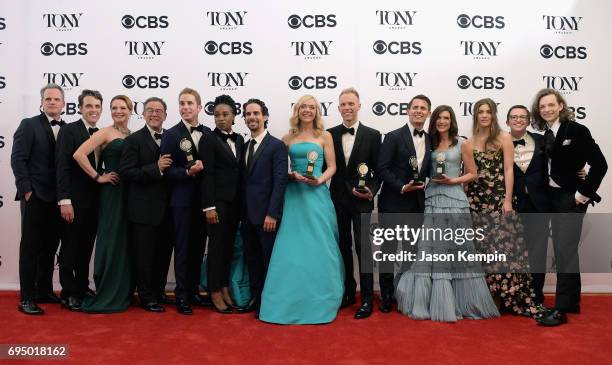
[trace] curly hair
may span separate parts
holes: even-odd
[[[535,97],[532,106],[531,113],[533,121],[531,126],[535,129],[542,131],[546,129],[547,122],[541,117],[539,109],[539,103],[542,98],[549,95],[554,95],[558,103],[562,104],[563,107],[559,114],[559,122],[571,121],[575,121],[575,116],[573,111],[569,108],[567,103],[563,96],[556,90],[548,88],[540,90]]]
[[[235,101],[234,100],[231,96],[227,95],[223,94],[225,95],[220,95],[216,97],[213,103],[213,110],[219,105],[223,104],[228,105],[231,109],[234,116],[238,114],[238,112]]]

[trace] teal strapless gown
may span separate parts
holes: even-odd
[[[125,311],[130,306],[132,286],[130,258],[128,251],[127,232],[127,218],[124,188],[123,184],[113,185],[109,183],[101,185],[99,215],[94,261],[94,279],[96,290],[96,297],[85,297],[83,304],[83,311],[90,313],[109,313]],[[99,156],[104,163],[105,170],[118,172],[121,154],[124,144],[124,140],[118,138],[109,143]]]
[[[338,246],[338,230],[335,212],[327,185],[313,186],[298,182],[290,181],[285,190],[283,214],[273,250],[263,291],[259,318],[263,321],[281,324],[311,324],[328,323],[334,320],[342,300],[344,277],[343,263]],[[308,163],[307,154],[311,151],[315,151],[319,154],[315,163],[314,176],[320,176],[325,154],[320,145],[310,142],[292,144],[289,148],[292,170],[304,174]]]

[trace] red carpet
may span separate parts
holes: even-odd
[[[334,323],[328,325],[288,326],[265,324],[254,319],[251,314],[222,315],[205,308],[195,308],[195,314],[190,317],[180,315],[170,306],[164,314],[148,313],[135,306],[125,313],[106,315],[91,315],[69,312],[56,305],[41,305],[46,311],[45,315],[37,317],[26,316],[16,311],[18,296],[16,292],[1,292],[0,297],[0,344],[21,343],[69,344],[70,350],[69,362],[89,365],[114,363],[127,364],[214,363],[218,364],[259,363],[295,364],[310,363],[369,364],[416,363],[491,364],[554,364],[610,364],[612,360],[612,318],[609,314],[612,301],[611,295],[584,295],[582,303],[582,314],[569,316],[569,324],[554,328],[539,327],[529,318],[505,315],[500,319],[475,321],[464,320],[454,324],[445,324],[411,320],[398,313],[382,314],[377,311],[369,319],[357,321],[352,318],[356,307],[342,310]],[[24,364],[30,362],[21,360],[13,363]]]

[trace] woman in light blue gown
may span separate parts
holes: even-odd
[[[500,316],[491,296],[480,265],[473,262],[439,262],[416,261],[409,271],[400,274],[396,286],[396,295],[399,311],[414,319],[453,322],[463,318],[481,319]],[[432,139],[432,177],[425,191],[425,227],[462,229],[472,227],[468,201],[462,186],[476,178],[476,166],[472,152],[472,144],[458,135],[458,129],[454,112],[450,106],[441,105],[433,111],[428,132]],[[476,253],[472,240],[459,245],[454,242],[433,239],[419,241],[418,259],[424,252],[428,254],[441,254],[450,253],[456,256],[459,250]],[[436,166],[438,160],[443,157],[446,172],[441,176],[437,176]]]
[[[283,139],[288,148],[291,164],[290,180],[285,191],[283,214],[273,250],[264,287],[259,317],[262,321],[281,324],[316,324],[333,322],[341,303],[343,292],[343,262],[339,251],[337,222],[334,208],[326,182],[332,177],[336,170],[333,143],[331,134],[323,129],[320,104],[314,97],[307,95],[300,98],[293,108],[293,114],[290,120],[291,130]],[[327,166],[326,170],[321,172],[324,160]]]

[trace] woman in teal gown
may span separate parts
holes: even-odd
[[[127,96],[117,95],[111,101],[111,111],[114,125],[99,130],[75,152],[74,158],[88,175],[93,177],[98,174],[96,170],[89,162],[87,155],[96,150],[101,149],[99,166],[104,166],[104,173],[96,179],[102,185],[100,191],[99,216],[94,261],[94,279],[97,295],[84,298],[82,310],[88,313],[113,313],[127,310],[131,302],[132,286],[130,259],[127,242],[127,220],[124,188],[119,179],[118,170],[125,137],[129,134],[127,124],[132,113],[132,102]]]
[[[335,212],[326,182],[333,176],[336,168],[332,137],[323,127],[319,102],[314,97],[307,95],[300,98],[294,107],[291,119],[291,132],[282,139],[288,147],[291,165],[290,181],[285,190],[283,214],[273,250],[263,291],[259,317],[262,321],[281,324],[316,324],[333,322],[341,303],[343,292],[343,263],[338,246],[338,232]],[[328,168],[322,173],[322,167],[324,160]]]

